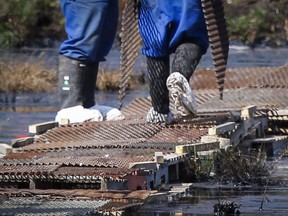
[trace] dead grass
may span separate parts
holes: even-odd
[[[0,62],[0,93],[15,93],[44,92],[48,92],[55,91],[57,87],[57,71],[45,68],[41,61],[40,61],[36,63],[34,62],[27,62],[23,64],[10,65]],[[96,89],[101,91],[110,90],[114,91],[119,89],[120,71],[118,70],[109,70],[99,69],[98,77],[97,78]],[[132,90],[133,89],[139,88],[139,85],[143,85],[145,81],[144,79],[144,75],[139,75],[137,76],[131,76],[130,81],[129,79],[128,89]]]
[[[103,91],[106,90],[113,90],[111,91],[117,90],[119,89],[119,85],[120,75],[119,71],[106,71],[103,69],[99,69],[98,76],[97,75],[96,89],[99,90]]]
[[[2,63],[0,63],[0,92],[9,93],[17,93],[38,92],[49,92],[55,90],[57,84],[56,71],[51,70],[47,69],[40,63],[30,63],[28,62],[23,64],[18,64],[14,66]]]
[[[120,72],[119,70],[109,70],[99,69],[96,85],[96,89],[102,91],[109,90],[116,91],[114,90],[119,90]],[[145,84],[145,81],[144,74],[139,74],[141,75],[131,75],[130,79],[128,83],[128,90],[132,90],[136,89]]]
[[[195,181],[207,181],[208,179],[218,183],[228,184],[231,183],[238,185],[246,185],[257,184],[261,185],[266,184],[267,178],[269,177],[271,168],[265,164],[266,158],[263,153],[264,152],[259,151],[249,154],[251,155],[246,154],[236,147],[231,147],[226,150],[222,149],[216,152],[204,161],[201,159],[197,158],[197,160],[192,161],[190,170],[192,170],[191,174],[191,178]]]

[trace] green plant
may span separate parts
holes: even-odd
[[[11,47],[20,46],[27,40],[33,38],[43,37],[47,36],[47,37],[51,36],[56,33],[56,35],[62,31],[63,25],[63,19],[61,13],[59,13],[60,7],[58,0],[9,0],[11,1],[0,0],[1,11],[0,14],[0,47]]]
[[[283,0],[276,0],[272,1],[266,0],[251,1],[237,0],[227,0],[227,4],[225,6],[225,13],[229,31],[230,39],[237,39],[242,41],[250,45],[252,45],[263,40],[270,41],[287,40],[287,31],[284,26],[287,21],[288,11],[288,6],[287,1]]]
[[[260,150],[255,156],[251,155],[246,155],[236,147],[232,147],[227,150],[221,150],[216,153],[214,158],[216,178],[221,181],[245,184],[257,183],[260,184],[264,182],[269,175],[270,168],[265,164],[265,158],[262,158],[262,153]]]

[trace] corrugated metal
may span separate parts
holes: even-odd
[[[52,173],[54,171],[60,166],[58,165],[40,165],[30,164],[26,164],[24,165],[20,164],[18,165],[0,165],[0,174],[17,175],[33,175],[35,174],[48,175]]]
[[[0,205],[0,209],[1,215],[6,215],[29,216],[43,215],[48,216],[61,216],[65,215],[78,216],[82,216],[86,215],[90,212],[94,212],[96,208],[99,208],[110,202],[109,200],[55,200],[51,200],[32,198],[20,198],[11,198]]]
[[[142,205],[144,201],[152,192],[144,190],[130,191],[105,191],[90,189],[64,190],[66,189],[56,190],[50,190],[52,189],[45,190],[3,189],[0,188],[0,209],[1,215],[26,215],[24,216],[41,215],[89,215],[89,213],[104,212],[115,211],[138,205]]]

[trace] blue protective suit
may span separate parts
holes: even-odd
[[[109,52],[113,44],[117,29],[118,19],[118,0],[60,0],[62,10],[66,20],[65,28],[67,35],[67,39],[61,44],[59,52],[60,54],[70,58],[78,60],[97,61],[105,61],[105,57]]]
[[[143,41],[143,46],[142,53],[150,57],[161,57],[169,55],[174,52],[176,47],[183,42],[193,42],[201,46],[204,54],[207,50],[209,44],[206,26],[200,0],[141,0],[139,10],[139,28]]]

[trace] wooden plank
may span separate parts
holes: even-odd
[[[175,153],[177,154],[190,153],[195,151],[198,152],[212,150],[218,150],[220,148],[219,143],[220,142],[216,140],[214,136],[212,141],[208,139],[207,142],[196,143],[194,144],[180,145],[175,147]]]
[[[13,151],[12,147],[9,145],[5,143],[0,143],[0,154],[2,154],[6,156],[7,155],[11,154]]]
[[[66,125],[70,124],[70,120],[68,119],[60,119],[59,125]]]
[[[250,105],[252,106],[248,106],[241,109],[241,117],[245,119],[252,118],[257,109],[255,105]]]
[[[235,129],[236,123],[234,122],[229,122],[219,125],[216,126],[208,129],[208,135],[218,135],[223,134],[227,132],[229,132]]]
[[[54,128],[58,126],[58,122],[52,121],[48,122],[46,122],[38,124],[29,125],[29,133],[38,134],[44,133],[45,132],[50,129]]]

